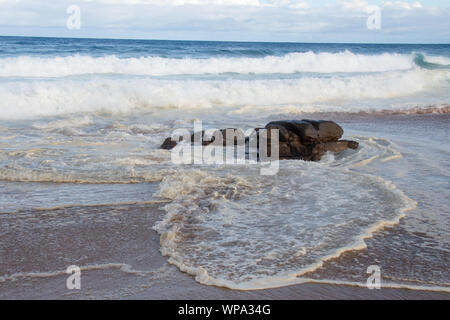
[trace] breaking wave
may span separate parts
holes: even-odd
[[[367,72],[381,72],[412,69],[415,65],[412,55],[389,53],[371,55],[355,54],[349,51],[334,53],[315,53],[310,51],[301,53],[290,53],[283,56],[268,56],[260,58],[242,57],[237,58],[225,57],[201,59],[187,58],[180,59],[156,57],[120,58],[114,55],[99,57],[77,55],[65,57],[56,57],[48,58],[24,56],[0,59],[0,77],[61,77],[77,75],[110,74],[143,75],[152,76],[183,75],[218,74],[228,73],[251,74],[285,74],[306,72],[311,73],[344,73]]]
[[[344,76],[320,77],[309,76],[295,79],[271,79],[249,80],[230,79],[224,80],[193,80],[117,79],[91,79],[84,81],[69,80],[49,81],[13,81],[3,83],[0,89],[0,119],[17,119],[69,114],[80,114],[101,112],[112,113],[125,113],[137,111],[160,111],[165,109],[198,110],[209,110],[216,112],[218,107],[223,112],[265,106],[270,106],[272,111],[288,106],[300,106],[303,112],[325,112],[338,111],[347,112],[370,111],[370,104],[364,102],[371,100],[381,100],[410,99],[409,102],[420,103],[421,95],[426,96],[433,92],[437,103],[448,103],[448,82],[450,78],[450,71],[444,70],[434,71],[421,69],[401,72],[395,71],[382,74],[368,74],[349,77]],[[353,102],[362,102],[351,106],[345,105]]]
[[[450,59],[445,57],[425,57],[425,55],[421,54],[416,54],[414,58],[414,63],[418,66],[426,69],[435,70],[443,69],[450,70]]]
[[[310,51],[301,53],[290,53],[283,56],[249,57],[214,57],[201,59],[152,57],[120,58],[116,56],[94,57],[90,56],[44,57],[19,56],[0,59],[0,119],[18,119],[69,114],[104,113],[126,113],[138,111],[159,111],[167,109],[204,110],[219,108],[224,112],[246,113],[247,108],[254,108],[253,112],[261,112],[257,107],[270,107],[275,113],[279,108],[294,107],[303,112],[349,112],[370,111],[370,100],[383,101],[383,106],[377,105],[379,112],[382,107],[395,110],[405,108],[404,101],[426,106],[449,103],[450,59],[439,56],[426,56],[422,54],[406,54],[386,53],[375,55],[355,54],[349,51],[334,53],[315,53]]]

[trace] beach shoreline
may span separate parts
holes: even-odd
[[[449,216],[450,142],[449,45],[309,44],[170,42],[115,40],[0,38],[1,85],[0,144],[0,298],[34,299],[177,299],[245,299],[346,299],[447,298],[450,290],[449,259]],[[279,156],[290,160],[272,162],[276,174],[264,175],[264,164],[225,149],[233,163],[224,162],[211,149],[186,148],[192,164],[181,164],[174,151],[162,148],[163,142],[181,131],[234,128],[249,132],[278,120],[334,120],[342,129],[335,127],[333,137],[344,141],[313,147],[296,134],[281,143]],[[80,267],[82,291],[67,289],[68,266]],[[370,270],[379,270],[382,290],[365,289]]]
[[[68,205],[38,210],[30,208],[11,213],[0,213],[0,220],[3,232],[0,247],[1,259],[0,264],[0,299],[184,299],[188,300],[217,299],[285,300],[294,299],[413,299],[450,299],[449,292],[432,291],[432,281],[440,272],[445,285],[447,255],[445,249],[421,247],[421,255],[428,258],[423,261],[416,259],[418,245],[425,240],[436,246],[428,237],[424,237],[422,232],[411,230],[411,222],[424,216],[430,218],[430,210],[445,210],[445,200],[442,204],[436,203],[436,193],[427,193],[425,199],[408,179],[424,180],[424,175],[410,176],[404,182],[404,175],[398,173],[403,161],[409,161],[410,166],[416,161],[417,151],[429,143],[427,139],[414,142],[409,129],[413,125],[417,132],[413,136],[423,138],[419,133],[434,130],[438,135],[431,138],[439,140],[439,133],[444,135],[450,114],[427,115],[396,115],[337,118],[350,136],[354,133],[390,138],[400,144],[403,160],[390,169],[382,161],[383,176],[391,179],[410,197],[419,202],[418,207],[397,225],[383,228],[374,233],[372,237],[365,240],[367,249],[345,251],[336,258],[326,261],[322,267],[312,273],[314,281],[325,281],[330,283],[313,283],[294,284],[268,289],[242,291],[201,284],[190,275],[169,264],[166,257],[161,254],[160,235],[153,227],[168,213],[163,209],[168,199],[114,204]],[[410,272],[398,270],[408,265],[408,260],[413,261],[412,269],[429,289],[411,283],[416,289],[383,287],[383,281],[395,282],[395,278],[382,278],[382,286],[380,290],[342,284],[332,284],[335,279],[343,279],[347,283],[365,283],[368,276],[366,272],[367,265],[381,264],[383,273]],[[66,269],[70,264],[81,267],[82,279],[82,290],[67,290],[66,285]],[[124,185],[132,195],[144,185]],[[146,193],[157,191],[158,183],[145,186]],[[47,183],[50,191],[62,184]],[[26,187],[29,182],[14,182]],[[415,165],[419,168],[424,164],[422,160]],[[400,256],[395,251],[402,247]],[[383,125],[385,131],[378,130]]]
[[[89,219],[90,229],[83,223],[54,230],[46,235],[41,234],[42,229],[29,223],[22,226],[28,230],[27,240],[22,246],[22,251],[31,253],[37,250],[44,250],[46,254],[37,259],[30,258],[26,264],[17,264],[18,272],[5,279],[0,278],[0,300],[17,299],[23,300],[95,299],[170,300],[344,300],[450,300],[450,294],[445,292],[391,288],[371,289],[347,285],[307,283],[262,290],[235,290],[200,284],[192,276],[180,271],[177,267],[170,265],[160,251],[160,235],[150,227],[164,215],[159,202],[146,204],[134,204],[67,207],[50,209],[44,216],[51,217],[60,216],[63,221],[83,216],[91,216]],[[67,290],[66,279],[70,276],[65,273],[64,263],[70,255],[70,261],[77,261],[81,269],[81,290]],[[105,224],[104,216],[114,212],[117,218],[106,225],[105,229],[99,228],[99,223]],[[56,243],[58,238],[64,238],[66,243],[59,243],[57,248],[42,244],[46,241]],[[0,219],[3,223],[9,218],[6,214],[1,214]],[[15,235],[7,240],[15,244]],[[42,272],[38,272],[35,264],[40,264]],[[49,271],[52,267],[56,266],[57,271]],[[127,254],[122,253],[126,247]]]

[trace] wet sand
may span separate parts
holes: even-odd
[[[279,288],[253,291],[239,291],[198,284],[190,275],[180,272],[176,267],[169,265],[159,251],[159,235],[151,227],[165,213],[159,209],[161,203],[137,204],[69,207],[38,211],[27,211],[11,214],[0,214],[0,224],[6,227],[2,229],[2,241],[0,245],[0,268],[2,274],[9,274],[10,278],[0,279],[0,299],[265,299],[450,299],[450,294],[440,292],[384,288],[377,290],[341,285],[316,284],[310,283]],[[67,276],[64,272],[69,265],[77,265],[81,267],[81,290],[67,290],[66,285]]]

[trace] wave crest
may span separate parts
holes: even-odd
[[[15,82],[6,83],[0,87],[0,119],[19,119],[46,116],[103,112],[112,114],[139,111],[158,111],[172,109],[213,111],[218,107],[224,112],[242,113],[253,112],[259,113],[264,111],[264,107],[268,107],[270,112],[275,112],[279,109],[288,106],[294,106],[305,112],[346,112],[373,111],[371,106],[364,102],[371,99],[394,99],[405,98],[429,92],[437,92],[433,101],[427,104],[448,103],[448,93],[443,87],[450,77],[449,71],[412,70],[407,72],[394,72],[383,74],[360,75],[351,77],[329,77],[325,78],[307,77],[298,79],[254,80],[223,80],[218,81],[184,80],[124,79],[120,80],[102,79],[83,81],[62,80],[55,83],[51,81]],[[391,109],[404,109],[403,105],[398,106],[392,105]],[[362,102],[354,106],[345,105],[356,101]],[[422,102],[416,99],[407,102],[415,102],[418,106]],[[375,109],[380,110],[383,104]]]
[[[179,59],[158,57],[120,58],[114,55],[99,57],[76,55],[64,57],[58,57],[48,58],[24,56],[0,59],[0,77],[61,77],[81,75],[104,74],[116,74],[157,76],[180,75],[196,75],[234,73],[243,74],[280,74],[303,73],[344,73],[367,72],[381,72],[399,70],[407,70],[414,67],[414,62],[410,55],[392,53],[385,53],[377,55],[371,55],[355,54],[349,51],[333,53],[315,53],[311,51],[305,52],[290,53],[283,56],[268,56],[261,58],[239,57],[227,57],[200,59],[188,58]]]

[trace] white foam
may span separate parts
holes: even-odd
[[[406,70],[414,67],[413,57],[409,55],[383,53],[378,55],[371,55],[355,54],[349,51],[333,53],[315,53],[310,51],[301,53],[290,53],[283,56],[270,56],[259,58],[242,57],[238,58],[222,57],[202,59],[185,58],[181,59],[154,57],[126,58],[119,58],[115,56],[96,57],[76,55],[65,57],[54,57],[48,58],[24,56],[0,59],[0,77],[58,77],[91,74],[118,74],[159,76],[166,75],[180,75],[187,74],[191,75],[232,73],[249,74],[267,74],[278,73],[285,74],[301,72],[331,73],[342,72],[379,72],[397,70]]]
[[[91,117],[85,115],[85,116],[74,117],[66,119],[52,121],[47,123],[37,123],[33,124],[33,127],[44,130],[51,130],[68,128],[78,128],[91,125],[93,122]]]
[[[352,171],[349,167],[380,152],[380,159],[385,159],[395,152],[388,143],[377,148],[370,145],[369,141],[360,141],[367,147],[356,161],[347,161],[353,157],[330,158],[320,163],[309,163],[301,161],[285,161],[277,176],[263,178],[255,174],[253,167],[229,170],[192,170],[166,176],[160,186],[159,196],[173,201],[163,207],[168,213],[154,228],[161,234],[161,250],[180,270],[192,274],[200,283],[244,290],[277,287],[306,281],[301,276],[318,268],[327,260],[340,256],[345,251],[362,249],[366,247],[364,240],[385,226],[397,224],[407,211],[415,207],[416,203],[407,197],[391,183],[378,177]],[[365,204],[361,211],[361,203]]]
[[[423,285],[418,285],[404,284],[396,282],[383,282],[382,288],[403,289],[414,290],[426,291],[443,292],[450,293],[450,287],[446,287],[441,285],[431,285],[427,284]],[[367,288],[367,283],[344,281],[333,280],[323,279],[324,280],[315,279],[303,278],[299,280],[299,283],[314,283],[323,284],[342,285],[353,286],[363,288]]]
[[[137,173],[133,170],[124,170],[121,172],[117,170],[105,170],[102,172],[85,172],[81,171],[66,172],[54,170],[49,170],[45,168],[39,169],[32,169],[16,165],[5,168],[0,168],[0,181],[21,182],[44,182],[65,183],[88,184],[133,184],[147,182],[159,182],[167,172],[171,172],[170,170],[152,171],[141,172]]]
[[[237,114],[259,114],[263,112],[275,112],[291,108],[304,112],[318,112],[339,111],[346,112],[369,111],[374,109],[373,104],[366,103],[371,99],[388,101],[408,97],[417,102],[417,95],[426,95],[434,92],[436,96],[444,100],[448,98],[448,91],[441,89],[450,78],[450,71],[413,70],[404,72],[391,72],[382,74],[358,75],[351,77],[334,76],[325,78],[307,77],[296,79],[256,80],[165,80],[143,79],[94,79],[83,81],[72,80],[20,82],[15,81],[3,83],[0,89],[0,119],[17,119],[69,114],[83,114],[96,112],[117,113],[126,113],[140,111],[149,111],[161,113],[176,109],[187,111],[217,112],[217,108]],[[403,105],[390,104],[389,109],[403,109]]]
[[[426,61],[432,63],[439,64],[443,66],[450,66],[450,59],[449,57],[439,56],[427,56],[426,59]]]
[[[104,264],[96,264],[81,266],[80,269],[81,272],[101,270],[110,269],[117,269],[125,273],[134,275],[139,276],[143,276],[156,275],[163,271],[167,270],[165,266],[152,271],[137,270],[133,269],[131,265],[122,263],[106,263]],[[0,283],[10,281],[17,281],[21,279],[29,279],[48,278],[62,276],[68,276],[66,270],[59,270],[55,271],[39,272],[40,271],[32,272],[20,272],[8,275],[0,276]]]

